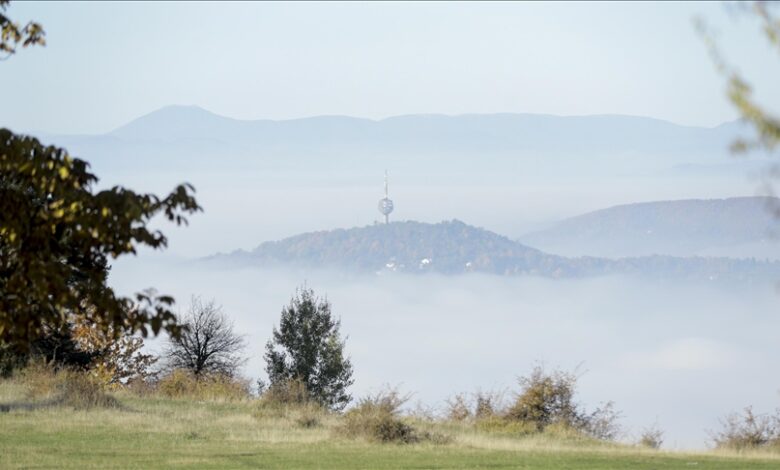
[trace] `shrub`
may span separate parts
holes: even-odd
[[[733,413],[721,421],[722,427],[720,431],[711,434],[711,438],[717,448],[725,448],[739,450],[769,447],[780,447],[780,411],[774,415],[759,415],[754,413],[751,407],[746,407],[742,414]]]
[[[119,407],[119,402],[113,397],[103,392],[103,385],[93,377],[82,371],[73,371],[65,373],[65,379],[61,387],[61,404],[78,409],[103,408],[114,408]]]
[[[447,400],[446,404],[447,406],[446,415],[449,420],[461,422],[471,418],[471,412],[468,400],[465,394],[457,394]]]
[[[400,409],[409,398],[409,395],[401,395],[397,389],[388,388],[374,395],[370,395],[360,400],[357,406],[347,412],[344,417],[344,421],[340,430],[342,434],[352,438],[363,438],[374,442],[408,444],[425,441],[439,444],[449,442],[449,437],[442,435],[418,430],[400,418]]]
[[[295,420],[296,424],[300,427],[307,428],[311,428],[316,427],[320,425],[320,416],[322,411],[318,406],[315,410],[313,407],[304,407],[300,412],[300,413]]]
[[[219,374],[215,374],[197,377],[185,370],[176,369],[161,378],[156,386],[157,392],[169,398],[179,399],[184,398],[213,401],[239,401],[249,398],[250,394],[248,381],[238,378]]]
[[[520,377],[521,390],[514,402],[505,415],[507,419],[532,424],[540,433],[553,424],[564,429],[575,430],[597,439],[612,440],[616,438],[620,430],[617,422],[621,414],[615,410],[613,403],[609,402],[591,413],[586,413],[574,400],[577,378],[575,374],[558,370],[548,373],[538,365],[528,377]]]
[[[299,380],[292,379],[274,384],[267,388],[259,387],[261,392],[254,415],[258,418],[268,417],[289,418],[298,426],[306,428],[319,426],[323,417],[328,411],[318,402],[312,399],[304,383]]]
[[[613,402],[607,402],[589,414],[580,416],[580,422],[579,429],[589,436],[596,439],[609,441],[616,440],[622,431],[617,423],[621,416],[620,412],[616,410]]]
[[[271,385],[261,395],[261,401],[270,406],[281,406],[302,405],[311,402],[310,395],[306,387],[305,383],[297,379],[284,380]]]
[[[660,449],[663,443],[663,431],[657,427],[657,424],[643,430],[638,443],[641,446],[653,449]]]
[[[78,409],[87,409],[95,407],[119,407],[118,401],[113,397],[104,393],[103,385],[85,371],[72,369],[62,369],[56,370],[46,364],[34,362],[20,372],[20,378],[27,391],[27,395],[29,399],[41,402],[46,405],[59,405],[72,407]]]
[[[26,391],[27,398],[34,400],[49,399],[54,397],[62,380],[62,376],[57,373],[53,368],[41,361],[31,361],[24,369],[20,370],[18,376]]]
[[[492,418],[499,415],[502,407],[503,396],[503,392],[491,392],[477,391],[474,395],[474,399],[475,403],[474,408],[474,417],[477,421]]]
[[[385,443],[391,442],[402,443],[413,443],[418,442],[419,438],[413,427],[405,423],[398,417],[378,407],[368,406],[358,406],[345,414],[343,428],[343,433],[351,438],[361,437],[373,441]]]
[[[491,392],[477,391],[469,397],[465,394],[458,394],[447,400],[447,405],[446,414],[447,418],[453,421],[465,421],[471,419],[478,421],[495,417],[501,414],[503,393],[499,392]]]
[[[519,380],[521,391],[506,416],[510,419],[534,424],[538,431],[543,431],[545,427],[556,422],[573,423],[578,421],[577,408],[573,399],[576,382],[576,375],[558,370],[548,374],[542,367],[536,367],[528,377],[521,377]]]

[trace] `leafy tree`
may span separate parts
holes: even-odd
[[[195,190],[188,184],[181,185],[163,199],[151,194],[139,194],[119,186],[96,192],[92,188],[98,179],[89,172],[87,162],[71,157],[64,149],[43,145],[35,138],[15,135],[6,129],[0,129],[0,340],[23,348],[42,336],[44,325],[59,326],[71,313],[86,318],[104,331],[112,330],[117,335],[124,330],[157,333],[163,329],[178,335],[179,329],[169,308],[173,301],[171,297],[158,295],[153,291],[136,294],[135,300],[119,296],[107,285],[108,261],[124,254],[135,254],[138,246],[165,247],[168,239],[160,232],[151,230],[147,225],[159,213],[177,224],[187,223],[184,215],[201,210],[191,193]]]
[[[345,341],[340,338],[340,321],[332,319],[330,303],[326,300],[317,298],[311,289],[302,288],[297,290],[289,305],[283,308],[278,329],[274,326],[272,339],[267,342],[265,356],[266,370],[272,387],[293,380],[302,382],[313,399],[330,408],[338,410],[342,409],[351,401],[351,397],[346,390],[353,382],[352,376],[353,370],[351,362],[344,354]]]
[[[754,91],[746,78],[734,67],[729,64],[721,54],[716,42],[703,21],[698,21],[698,27],[709,49],[710,54],[717,69],[727,80],[727,94],[729,99],[739,112],[743,120],[755,130],[753,137],[740,139],[732,143],[732,151],[737,154],[743,154],[754,150],[763,151],[770,155],[776,152],[780,143],[780,117],[772,113],[755,99]],[[743,11],[750,13],[757,18],[764,36],[771,47],[780,53],[780,20],[774,16],[772,8],[778,6],[772,2],[755,1],[751,5],[739,4]],[[765,172],[765,190],[772,195],[775,194],[773,181],[780,177],[780,166],[776,163]],[[780,205],[770,202],[774,215],[780,218]]]
[[[22,47],[34,45],[45,45],[45,33],[41,25],[35,22],[28,22],[25,26],[21,26],[5,15],[7,9],[10,2],[9,0],[0,0],[0,59],[6,59],[15,53],[17,46],[21,43]]]
[[[238,367],[244,362],[240,354],[245,348],[244,338],[234,332],[233,325],[224,314],[219,306],[215,305],[214,301],[204,302],[193,296],[188,313],[183,319],[182,324],[184,328],[180,335],[170,339],[165,354],[169,366],[173,369],[183,369],[192,373],[196,378],[201,376],[217,374],[231,377],[236,375]]]
[[[180,330],[170,309],[173,299],[150,290],[136,294],[134,299],[119,296],[107,285],[108,261],[124,254],[135,253],[138,246],[165,247],[168,239],[160,232],[151,230],[147,225],[159,213],[178,225],[188,222],[184,216],[201,210],[193,196],[194,188],[187,184],[179,185],[168,196],[161,198],[153,194],[139,194],[119,186],[98,192],[92,190],[98,178],[88,171],[88,163],[70,156],[65,149],[42,145],[36,138],[16,135],[6,129],[0,129],[0,348],[15,354],[28,352],[32,343],[47,339],[47,329],[54,333],[64,326],[69,315],[83,317],[100,329],[119,337],[125,330],[157,333],[163,329],[176,336]],[[17,46],[44,45],[44,30],[33,21],[22,27],[4,15],[9,4],[8,0],[0,0],[0,54],[13,55]]]

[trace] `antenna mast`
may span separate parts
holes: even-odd
[[[385,169],[384,184],[384,197],[380,200],[378,205],[378,209],[384,216],[385,220],[385,224],[389,224],[389,214],[393,211],[394,207],[393,203],[391,199],[389,199],[388,184],[388,173]]]

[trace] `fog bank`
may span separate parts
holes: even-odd
[[[176,297],[178,309],[185,309],[192,294],[221,303],[249,344],[245,374],[253,378],[263,376],[263,347],[295,289],[304,283],[331,301],[334,313],[342,319],[342,334],[348,336],[347,349],[355,366],[355,397],[387,384],[398,385],[428,406],[441,407],[447,397],[459,392],[498,389],[516,390],[516,377],[528,373],[536,363],[572,370],[579,365],[582,371],[578,396],[589,409],[611,399],[624,414],[623,425],[635,435],[655,422],[666,431],[666,447],[705,447],[707,429],[717,429],[721,416],[751,404],[759,411],[772,411],[780,403],[780,366],[775,359],[780,352],[777,336],[780,326],[777,295],[772,289],[730,290],[704,284],[661,284],[616,278],[563,281],[523,277],[511,278],[484,275],[359,277],[324,271],[250,269],[222,271],[157,255],[148,254],[118,262],[111,272],[111,284],[126,295],[150,286]]]

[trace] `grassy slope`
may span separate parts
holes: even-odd
[[[294,416],[260,415],[253,403],[209,403],[136,398],[121,396],[124,409],[80,411],[64,408],[56,408],[0,413],[0,468],[160,468],[183,467],[213,468],[514,468],[555,469],[779,469],[780,460],[777,456],[751,457],[731,455],[666,453],[621,446],[532,438],[510,438],[478,433],[466,427],[450,426],[445,431],[455,437],[454,443],[445,445],[383,445],[343,439],[335,436],[333,430],[337,423],[335,417],[323,417],[320,427],[304,428],[297,425]],[[8,389],[0,395],[0,402],[8,402]]]

